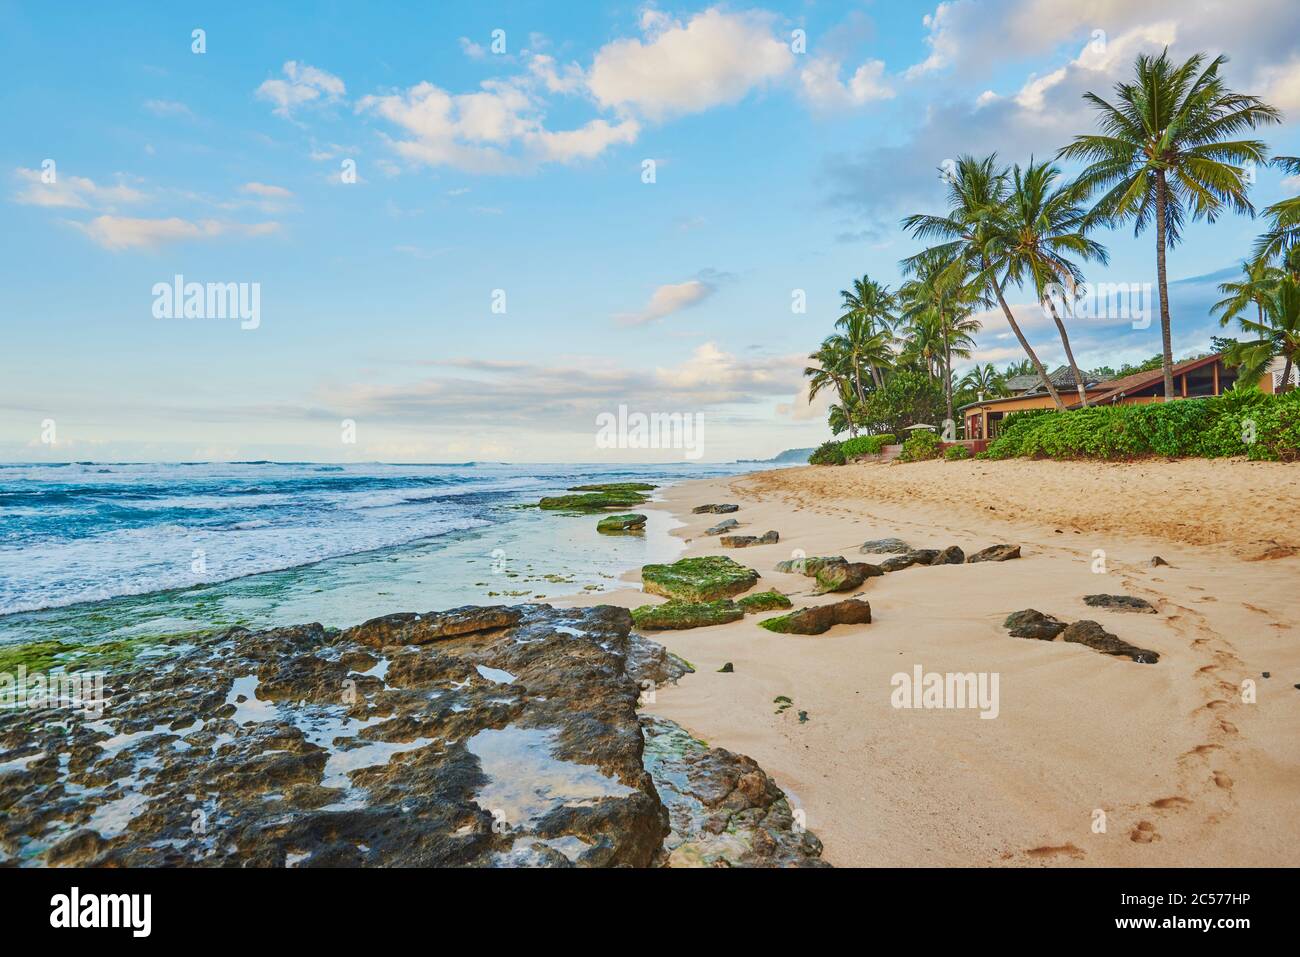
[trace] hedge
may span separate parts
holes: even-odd
[[[896,443],[896,435],[885,433],[882,434],[861,436],[841,442],[842,451],[847,460],[861,455],[873,454],[879,454],[884,446]]]
[[[997,459],[1015,457],[1122,460],[1151,456],[1174,457],[1219,457],[1244,455],[1253,460],[1293,461],[1300,457],[1300,391],[1271,395],[1252,389],[1233,389],[1221,396],[1137,405],[1107,405],[1059,412],[1051,409],[1011,413],[982,457]]]
[[[942,442],[936,433],[923,430],[917,430],[903,444],[902,450],[899,456],[899,460],[905,462],[913,462],[937,458],[942,455]]]
[[[810,455],[808,462],[813,465],[845,465],[845,458],[841,442],[833,440],[827,440]]]

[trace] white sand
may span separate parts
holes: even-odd
[[[897,536],[920,548],[958,544],[969,553],[1000,541],[1022,545],[1024,558],[1006,563],[911,568],[866,582],[860,591],[874,609],[872,624],[838,627],[820,637],[778,636],[756,626],[763,614],[720,627],[651,634],[697,668],[676,686],[660,690],[651,709],[677,721],[711,744],[751,755],[785,788],[836,865],[1299,865],[1300,856],[1300,591],[1300,540],[1300,467],[1242,462],[1165,462],[1139,465],[972,461],[786,469],[672,487],[663,504],[682,521],[688,555],[728,554],[764,575],[756,589],[779,588],[801,606],[848,596],[811,597],[812,580],[772,571],[792,551],[878,562],[882,556],[857,555],[863,540]],[[904,710],[891,707],[891,676],[917,665],[934,672],[998,673],[1000,716],[986,721],[974,710]],[[1069,621],[1091,618],[1131,643],[1160,653],[1154,666],[1112,658],[1080,645],[1013,638],[1000,626],[1006,614],[1029,606]],[[700,533],[725,515],[690,515],[691,506],[713,501],[737,502],[741,533],[781,532],[781,544],[730,551]],[[1099,592],[1146,597],[1160,614],[1124,614],[1085,606],[1082,596]],[[630,606],[657,601],[631,586],[593,600]],[[1244,703],[1241,684],[1253,680],[1258,701]],[[1107,573],[1092,571],[1096,549],[1105,551]],[[794,707],[775,715],[778,694],[793,698]],[[1150,567],[1151,555],[1162,555],[1172,567]],[[1105,833],[1094,831],[1098,810],[1105,814]],[[728,660],[736,673],[716,672]]]

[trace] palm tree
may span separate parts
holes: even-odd
[[[1265,301],[1284,274],[1282,270],[1262,259],[1258,258],[1241,262],[1242,276],[1241,280],[1222,283],[1217,288],[1226,296],[1211,307],[1210,313],[1220,317],[1220,325],[1224,326],[1254,305],[1259,322],[1264,322]]]
[[[891,346],[894,337],[888,329],[879,329],[865,313],[851,311],[835,323],[843,331],[833,337],[849,355],[849,370],[858,404],[866,402],[866,392],[863,382],[864,370],[869,370],[874,386],[878,388],[881,384],[880,369],[891,364],[893,357]]]
[[[803,374],[810,379],[809,388],[809,403],[813,401],[820,392],[827,388],[833,388],[837,395],[841,412],[847,419],[847,426],[852,437],[857,435],[853,414],[855,404],[851,370],[852,355],[841,336],[831,336],[824,340],[819,349],[807,357],[817,365],[805,367]]]
[[[1101,244],[1087,237],[1086,231],[1092,225],[1074,186],[1056,185],[1060,175],[1059,168],[1046,162],[1035,164],[1032,158],[1026,168],[1013,166],[1007,203],[1007,264],[1010,280],[1020,286],[1028,281],[1056,324],[1082,407],[1087,407],[1086,388],[1072,350],[1065,325],[1057,311],[1052,287],[1072,292],[1083,277],[1079,268],[1069,255],[1106,264],[1109,256]]]
[[[1002,374],[997,371],[991,363],[976,364],[959,382],[960,388],[974,392],[980,396],[1000,394],[1005,387]]]
[[[1282,379],[1282,391],[1289,389],[1291,370],[1300,358],[1300,283],[1288,276],[1278,281],[1274,289],[1264,296],[1262,318],[1258,321],[1241,317],[1237,320],[1243,330],[1255,334],[1256,339],[1238,342],[1228,348],[1225,358],[1227,364],[1240,367],[1239,380],[1257,381],[1269,363],[1276,357],[1284,357],[1285,361]]]
[[[968,155],[958,159],[954,173],[948,177],[948,211],[945,216],[913,215],[903,219],[903,226],[919,239],[940,239],[941,243],[903,261],[903,268],[910,272],[921,268],[927,258],[934,257],[943,264],[938,281],[950,288],[964,284],[987,305],[996,302],[1058,409],[1065,409],[1060,396],[1005,300],[1003,289],[1010,276],[1007,266],[1007,239],[1005,206],[1008,192],[1006,171],[995,170],[996,157],[992,155],[980,160]]]
[[[952,364],[954,358],[968,358],[974,345],[973,336],[982,325],[971,317],[971,305],[978,297],[968,285],[947,272],[945,262],[935,255],[917,259],[912,271],[916,277],[901,286],[899,296],[902,309],[900,321],[906,324],[905,352],[921,359],[931,377],[942,378],[945,392],[947,419],[953,421],[953,385]]]
[[[866,324],[872,334],[884,332],[886,345],[892,342],[892,330],[897,320],[893,313],[896,308],[896,300],[888,288],[865,275],[860,279],[854,279],[852,290],[841,290],[842,304],[845,312],[837,321],[836,326],[845,327],[855,319]],[[870,363],[870,370],[874,384],[878,389],[883,383],[881,369],[889,365],[887,361],[879,364]]]
[[[1247,165],[1266,162],[1267,147],[1261,140],[1232,138],[1245,130],[1280,121],[1279,112],[1256,97],[1231,92],[1218,73],[1227,57],[1219,56],[1201,70],[1206,54],[1196,54],[1180,65],[1173,64],[1166,48],[1157,58],[1143,53],[1135,61],[1135,82],[1116,84],[1117,107],[1091,92],[1084,95],[1100,112],[1101,134],[1080,135],[1057,156],[1091,162],[1077,182],[1086,194],[1101,193],[1093,213],[1110,224],[1133,220],[1136,236],[1155,220],[1165,399],[1174,398],[1171,333],[1166,270],[1166,251],[1176,245],[1187,217],[1213,222],[1226,206],[1251,215],[1255,212],[1247,196]]]
[[[1027,359],[1009,363],[1002,372],[1003,379],[1008,379],[1019,376],[1034,374],[1034,369],[1032,363]]]
[[[1300,246],[1300,196],[1295,196],[1266,207],[1265,213],[1272,221],[1271,227],[1259,240],[1256,247],[1256,259],[1285,259]],[[1276,156],[1270,163],[1293,176],[1300,176],[1300,157]]]

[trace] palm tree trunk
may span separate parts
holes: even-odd
[[[945,367],[944,372],[947,420],[945,428],[948,422],[952,422],[955,430],[955,423],[953,405],[951,354],[951,343],[945,339]]]
[[[1072,375],[1074,379],[1082,407],[1086,408],[1088,405],[1084,383],[1071,349],[1066,328],[1058,314],[1050,297],[1045,297],[1051,315],[1057,326]]]
[[[1289,390],[1293,356],[1291,354],[1287,354],[1284,366],[1281,389],[1279,390],[1284,392]]]
[[[1006,319],[1019,342],[1053,400],[1058,411],[1064,411],[1065,407],[1055,387],[1042,364],[1020,328],[1004,298],[1001,286],[995,280],[992,284],[998,301]],[[986,260],[983,264],[986,273],[989,267]]]
[[[1162,342],[1165,402],[1174,398],[1174,389],[1172,367],[1171,323],[1168,302],[1166,263],[1166,230],[1165,207],[1168,189],[1163,170],[1156,170],[1157,188],[1156,228],[1157,238],[1157,272]]]

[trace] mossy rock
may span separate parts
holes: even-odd
[[[193,634],[152,635],[103,642],[81,643],[52,640],[0,645],[0,673],[15,674],[19,666],[24,667],[29,675],[37,672],[46,673],[58,669],[68,672],[87,671],[114,671],[131,664],[146,650],[176,645],[200,637],[205,633]]]
[[[713,601],[693,602],[674,600],[658,605],[644,605],[631,611],[635,627],[650,630],[679,630],[723,624],[743,619],[745,612],[736,602],[726,598]]]
[[[628,514],[610,516],[600,519],[597,525],[597,531],[604,534],[623,534],[643,531],[648,517],[641,514],[630,513]]]
[[[604,491],[615,492],[647,492],[656,489],[658,485],[642,482],[617,482],[613,483],[604,483],[573,486],[567,489],[571,492],[600,492]]]
[[[617,491],[591,492],[568,495],[543,497],[538,503],[538,507],[544,510],[560,510],[584,512],[595,511],[612,508],[624,508],[642,504],[649,500],[646,496],[634,491]]]
[[[736,603],[748,613],[791,608],[793,604],[787,596],[775,590],[770,590],[742,596]]]
[[[759,579],[759,573],[724,556],[706,556],[682,559],[672,564],[653,564],[642,567],[643,586],[646,592],[672,599],[699,602],[731,597],[749,590]]]

